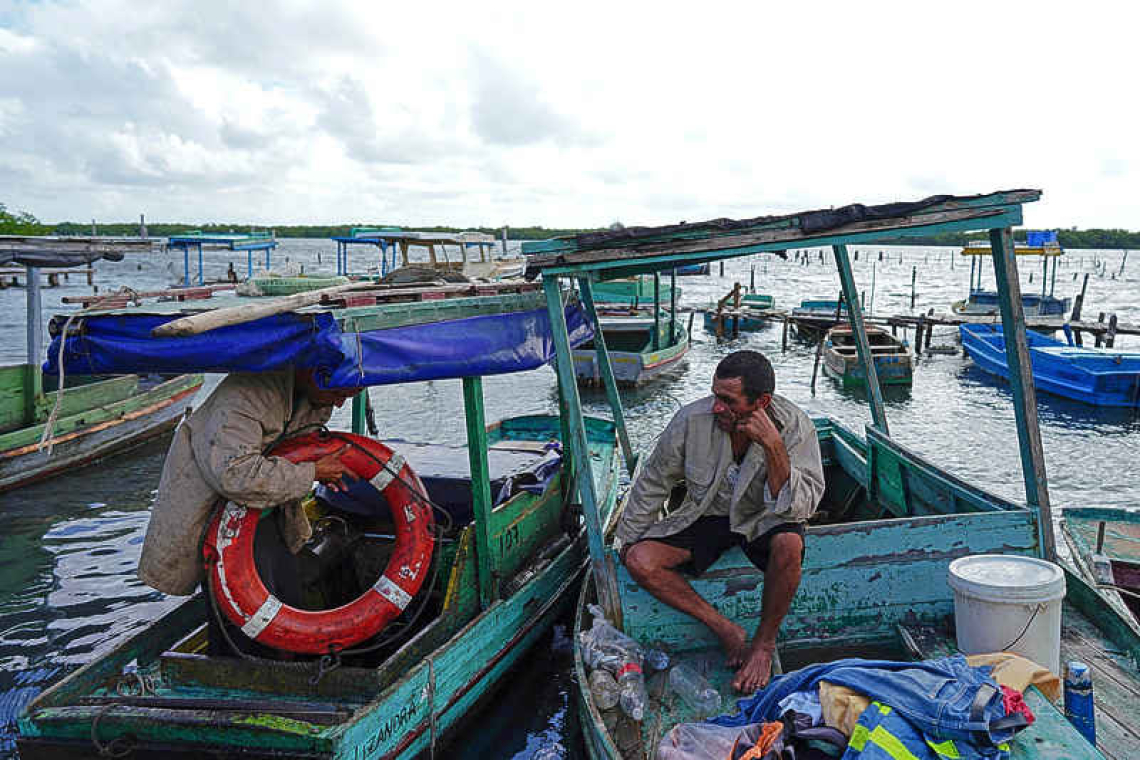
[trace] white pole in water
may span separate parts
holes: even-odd
[[[38,267],[26,266],[27,284],[26,293],[27,325],[27,353],[28,363],[37,369],[42,359],[42,308]]]
[[[501,244],[502,242],[502,253],[505,258],[507,251],[508,230],[508,226],[504,225],[502,229]]]

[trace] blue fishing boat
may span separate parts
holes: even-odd
[[[676,268],[676,274],[679,276],[691,276],[708,275],[710,272],[710,265],[706,263],[702,264],[685,265]]]
[[[529,265],[541,273],[558,344],[559,388],[575,401],[576,385],[567,363],[571,349],[560,324],[562,280],[577,281],[587,294],[591,278],[800,247],[832,245],[860,363],[868,381],[871,422],[861,437],[829,419],[815,420],[827,484],[821,510],[808,528],[802,579],[777,641],[774,668],[777,673],[852,656],[907,662],[954,654],[963,640],[953,632],[956,603],[948,581],[950,562],[965,556],[990,554],[1056,560],[1055,535],[1029,367],[1019,361],[1027,347],[1011,228],[1022,222],[1022,204],[1039,199],[1040,191],[1020,190],[973,196],[941,196],[878,207],[860,205],[772,217],[623,230],[620,245],[600,234],[545,242]],[[892,439],[849,257],[848,244],[972,229],[988,229],[1000,277],[999,302],[1003,319],[1015,327],[1011,379],[1026,503],[1001,498],[962,480]],[[1140,629],[1104,604],[1096,591],[1078,576],[1050,565],[1049,576],[1062,580],[1063,606],[1059,656],[1046,667],[1058,672],[1058,663],[1076,659],[1089,664],[1096,689],[1095,743],[1077,714],[1069,721],[1053,694],[1026,685],[1023,696],[1037,720],[989,754],[1017,758],[1131,759],[1140,743],[1140,672]],[[730,712],[733,677],[710,629],[647,593],[628,575],[604,522],[595,513],[596,496],[587,488],[581,495],[590,539],[591,573],[579,599],[574,632],[584,634],[599,614],[643,647],[666,649],[671,662],[697,666]],[[685,756],[679,752],[660,754],[681,724],[698,722],[706,715],[666,687],[651,691],[643,709],[605,708],[594,698],[580,635],[576,635],[577,698],[587,754],[595,760]],[[739,549],[732,549],[691,584],[723,616],[750,631],[757,629],[764,577]],[[850,749],[898,757],[961,757],[953,742],[936,736],[910,746],[866,728],[850,734]],[[570,447],[588,472],[585,429],[576,423],[569,432]],[[618,430],[625,419],[614,379],[603,373]],[[892,706],[871,704],[863,715],[888,715]],[[1036,605],[1025,605],[1026,621],[1022,633],[1034,622]],[[1015,646],[1021,637],[1015,629],[1006,648]]]
[[[412,758],[435,752],[508,676],[512,667],[572,603],[585,565],[587,539],[576,509],[576,491],[590,489],[605,521],[615,505],[621,465],[615,424],[563,406],[586,435],[585,446],[594,469],[580,477],[576,460],[563,445],[569,420],[549,415],[516,416],[485,425],[481,377],[534,369],[552,359],[554,342],[544,297],[535,285],[488,297],[447,289],[370,289],[366,282],[350,293],[352,304],[372,297],[372,306],[348,306],[348,290],[338,303],[305,292],[280,300],[232,298],[215,310],[184,312],[181,303],[159,302],[75,318],[61,353],[68,372],[162,370],[189,365],[215,372],[259,372],[293,366],[317,367],[331,387],[377,387],[370,396],[383,404],[383,386],[431,379],[462,384],[467,446],[446,446],[430,439],[389,442],[407,487],[423,484],[414,501],[370,517],[339,509],[341,496],[318,489],[302,502],[314,525],[314,537],[297,556],[341,568],[328,582],[336,595],[382,594],[404,611],[374,639],[319,655],[297,654],[280,659],[230,652],[206,631],[209,609],[223,603],[218,593],[198,594],[38,695],[18,715],[18,746],[22,759],[91,757]],[[430,526],[430,565],[419,591],[395,593],[381,582],[410,569],[387,570],[393,535],[422,517]],[[597,315],[573,299],[560,314],[561,336],[568,347],[591,339]],[[352,430],[364,433],[369,395],[365,390],[353,401]],[[345,498],[378,499],[370,483],[358,480]],[[218,517],[219,552],[230,516],[246,510],[234,504]],[[335,613],[344,607],[326,605],[289,611]],[[320,440],[357,441],[333,430]],[[50,355],[60,357],[60,334]],[[261,642],[263,623],[250,636]]]
[[[772,321],[768,318],[775,306],[775,299],[772,295],[742,292],[740,283],[736,283],[731,291],[704,312],[704,324],[706,329],[721,338],[728,336],[735,336],[740,332],[751,332],[758,331],[768,326]]]
[[[1041,293],[1021,293],[1022,309],[1027,316],[1063,316],[1071,306],[1071,299],[1054,297],[1053,290],[1055,286],[1057,265],[1064,252],[1059,244],[1056,231],[1027,231],[1027,243],[1015,243],[1016,256],[1038,256],[1042,257]],[[992,255],[989,241],[975,240],[968,242],[960,253],[971,259],[970,286],[968,297],[952,304],[952,311],[964,315],[995,315],[999,313],[998,291],[982,289],[982,281],[984,258]]]
[[[1034,384],[1041,391],[1097,406],[1140,407],[1140,352],[1102,348],[1086,348],[1068,344],[1029,330],[1026,334]],[[1009,373],[1004,336],[1000,325],[964,324],[959,327],[964,350],[978,367],[989,373],[1008,380]]]

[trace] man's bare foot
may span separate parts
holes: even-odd
[[[742,667],[738,671],[733,681],[733,687],[740,693],[750,694],[765,687],[770,680],[772,659],[775,648],[775,644],[766,644],[754,643],[748,652],[747,657]]]
[[[749,650],[747,634],[742,627],[733,623],[728,623],[729,627],[717,634],[720,639],[726,655],[726,665],[733,668],[738,667],[744,662]]]

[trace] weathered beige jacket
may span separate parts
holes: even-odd
[[[296,433],[311,425],[324,425],[331,416],[333,406],[314,407],[305,397],[295,397],[293,370],[253,374],[231,374],[222,381],[208,399],[178,426],[167,454],[138,569],[139,577],[147,584],[170,595],[192,594],[204,575],[199,545],[215,504],[221,497],[256,509],[283,505],[283,532],[293,552],[311,536],[311,529],[298,501],[312,489],[315,471],[314,463],[293,464],[282,458],[263,456],[262,452],[285,432]]]
[[[714,397],[709,396],[682,407],[662,433],[652,453],[642,465],[632,487],[617,527],[616,537],[623,547],[641,539],[670,536],[688,528],[708,509],[733,461],[730,434],[718,427],[712,410]],[[753,540],[780,523],[807,521],[815,512],[826,487],[816,429],[805,413],[789,400],[774,394],[770,410],[789,455],[791,474],[785,486],[774,496],[767,490],[765,453],[759,444],[751,443],[742,462],[730,506],[729,516],[732,530]],[[658,519],[672,488],[684,480],[688,491],[682,503],[662,519]]]

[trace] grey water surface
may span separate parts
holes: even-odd
[[[0,757],[13,753],[14,720],[19,708],[54,680],[103,653],[171,608],[175,601],[142,585],[134,573],[168,438],[93,466],[0,496]],[[887,398],[887,413],[893,438],[967,480],[1017,501],[1024,498],[1014,418],[1009,388],[975,368],[959,353],[918,358],[913,389]],[[548,747],[567,757],[583,757],[575,713],[568,621],[563,621],[525,659],[483,714],[453,742],[452,755],[462,758],[527,758]],[[862,397],[842,391],[820,372],[814,396],[810,385],[816,346],[791,338],[784,353],[778,325],[719,346],[697,315],[692,328],[693,347],[685,366],[671,377],[623,397],[634,445],[648,447],[679,405],[706,395],[717,360],[739,347],[764,351],[775,364],[778,390],[813,413],[831,416],[858,431],[871,419]],[[1140,417],[1134,412],[1099,409],[1039,394],[1039,413],[1054,506],[1140,507],[1140,483],[1133,469],[1140,457]],[[910,313],[912,268],[917,279],[915,312],[943,311],[967,293],[970,265],[952,248],[863,246],[855,263],[857,283],[875,314]],[[678,278],[684,307],[705,307],[738,281],[775,296],[778,307],[790,307],[803,298],[835,298],[839,287],[832,256],[815,250],[800,260],[766,255],[726,262],[723,277],[715,263],[711,276]],[[451,443],[465,441],[461,386],[458,380],[375,388],[370,392],[382,436]],[[1084,273],[1090,273],[1084,316],[1115,312],[1122,322],[1140,323],[1140,256],[1134,256],[1119,278],[1122,251],[1070,251],[1063,258],[1056,279],[1056,295],[1076,296]],[[554,371],[547,368],[484,380],[488,422],[516,414],[556,412]],[[126,286],[142,291],[164,287],[182,279],[182,254],[158,253],[96,264],[100,293]],[[23,288],[0,290],[0,364],[22,362],[25,356],[25,296]],[[335,244],[321,240],[282,240],[272,262],[304,266],[307,274],[334,270]],[[92,292],[82,276],[73,274],[61,287],[43,290],[45,317],[70,311],[59,298]],[[206,280],[224,279],[228,263],[245,273],[245,253],[206,251]],[[1022,260],[1022,288],[1040,291],[1040,270],[1036,259]],[[608,415],[603,395],[585,393],[586,413]],[[935,329],[934,344],[958,346],[956,328]],[[350,252],[353,272],[376,263],[363,249]],[[332,426],[347,429],[350,424],[347,407],[334,416]],[[1121,337],[1116,346],[1140,347],[1140,338]],[[992,266],[984,280],[993,285]]]

